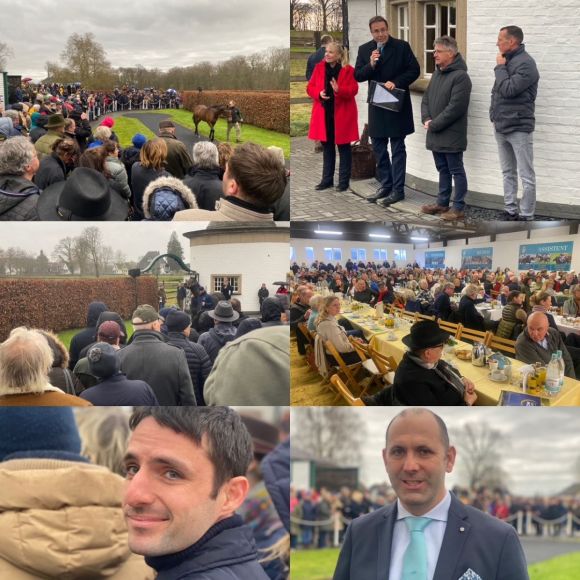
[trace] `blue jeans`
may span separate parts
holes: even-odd
[[[523,185],[523,195],[520,203],[519,214],[524,217],[534,217],[536,201],[536,179],[533,164],[533,133],[517,132],[503,134],[495,132],[495,137],[497,142],[503,179],[505,211],[511,214],[518,213],[517,193],[518,189],[518,172]]]
[[[377,178],[380,183],[382,188],[388,191],[392,191],[398,195],[404,195],[404,191],[406,168],[406,151],[404,137],[400,138],[372,138],[372,143],[377,165]],[[389,158],[388,145],[390,139],[392,160]]]
[[[439,173],[439,191],[437,199],[437,205],[444,207],[449,207],[452,190],[452,178],[455,185],[455,196],[453,202],[453,208],[458,211],[464,211],[465,205],[464,199],[467,192],[467,178],[463,163],[463,153],[446,153],[432,151],[436,167]]]

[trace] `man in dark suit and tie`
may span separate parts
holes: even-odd
[[[528,580],[527,565],[516,531],[513,527],[474,508],[464,505],[445,488],[445,474],[453,470],[457,451],[450,445],[446,426],[440,417],[425,408],[410,408],[403,411],[392,420],[387,429],[383,458],[390,481],[398,497],[396,503],[354,520],[348,527],[333,580]]]
[[[383,16],[374,16],[368,23],[373,40],[359,47],[354,76],[358,82],[368,81],[369,85],[373,80],[382,83],[389,91],[395,88],[405,90],[402,109],[398,112],[389,110],[369,104],[368,113],[369,136],[371,137],[377,164],[377,178],[381,184],[375,195],[366,200],[385,206],[401,201],[404,197],[406,162],[405,136],[414,132],[414,127],[409,87],[420,75],[420,66],[408,42],[389,36],[388,23]],[[388,150],[389,140],[391,147],[391,159]]]

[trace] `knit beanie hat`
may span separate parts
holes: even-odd
[[[108,378],[118,373],[120,369],[120,361],[117,355],[117,350],[112,346],[107,343],[99,342],[89,348],[87,355],[90,373],[99,378]]]
[[[111,128],[114,126],[115,122],[113,118],[108,116],[103,119],[103,120],[100,124],[100,125],[105,126]]]
[[[88,460],[80,455],[81,447],[81,441],[75,421],[72,407],[0,407],[0,462],[13,459],[34,458],[47,458],[71,461],[87,462]]]
[[[143,145],[147,142],[147,140],[146,136],[140,133],[138,133],[133,136],[132,141],[133,145],[138,149],[141,149]]]

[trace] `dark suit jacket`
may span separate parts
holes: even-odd
[[[447,524],[433,580],[457,580],[470,568],[484,580],[528,580],[527,563],[516,532],[513,527],[474,508],[464,505],[452,494]],[[333,580],[389,580],[390,548],[397,515],[397,503],[353,520],[347,530]]]
[[[369,136],[378,138],[403,137],[414,132],[414,127],[409,87],[420,75],[420,66],[409,44],[405,41],[390,37],[384,48],[379,60],[374,68],[370,65],[370,54],[376,49],[377,44],[374,40],[360,46],[355,67],[355,79],[359,82],[370,81],[374,80],[383,83],[391,80],[396,87],[406,91],[403,109],[399,112],[395,112],[371,105],[368,111]]]

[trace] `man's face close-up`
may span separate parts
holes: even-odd
[[[158,424],[154,418],[148,416],[138,424],[131,438],[125,458],[126,478],[123,508],[128,527],[130,549],[135,553],[150,556],[157,556],[175,553],[189,547],[202,537],[208,529],[218,521],[230,515],[223,510],[224,494],[221,490],[216,499],[212,499],[214,468],[208,457],[204,446],[200,447],[184,435]]]
[[[417,414],[410,414],[396,419],[391,426],[386,448],[382,451],[384,462],[391,484],[404,507],[411,513],[418,516],[425,514],[442,501],[445,495],[445,474],[452,471],[455,459],[455,450],[452,446],[446,450],[441,440],[438,426],[433,416],[426,412]]]
[[[386,44],[388,38],[388,29],[387,25],[383,22],[374,22],[370,27],[370,31],[374,41],[378,43]]]

